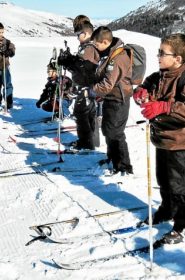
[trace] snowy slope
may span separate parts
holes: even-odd
[[[57,135],[56,131],[49,131],[50,128],[58,127],[58,123],[33,122],[51,115],[36,108],[35,103],[39,97],[46,81],[46,66],[50,58],[53,45],[58,48],[63,45],[63,38],[52,38],[52,42],[46,38],[31,38],[23,39],[10,37],[16,44],[16,56],[11,59],[11,69],[14,87],[14,108],[11,114],[5,114],[1,111],[0,124],[0,152],[1,156],[0,167],[0,253],[0,280],[59,280],[63,279],[78,280],[168,279],[184,279],[185,275],[184,257],[185,251],[185,245],[169,246],[160,249],[154,254],[153,271],[150,272],[149,254],[144,254],[137,257],[128,256],[124,258],[120,256],[106,261],[88,265],[79,270],[61,270],[56,268],[53,259],[59,261],[70,263],[120,254],[127,250],[148,244],[148,231],[131,234],[124,234],[113,239],[104,231],[134,225],[139,219],[143,219],[147,216],[147,204],[146,147],[145,124],[136,126],[136,121],[141,120],[140,110],[132,100],[128,125],[126,132],[131,159],[134,169],[134,176],[113,179],[104,175],[102,170],[98,168],[97,161],[105,157],[106,146],[104,138],[101,133],[101,146],[93,153],[89,155],[62,155],[64,162],[59,164],[57,152],[58,144],[53,140]],[[76,239],[75,244],[56,244],[47,240],[37,241],[28,246],[24,245],[38,233],[29,229],[30,225],[70,219],[78,216],[79,222],[74,229],[71,224],[62,223],[52,227],[55,237]],[[146,46],[147,56],[147,75],[158,69],[156,56],[159,45],[159,39],[154,37],[136,33],[127,32],[122,30],[114,33],[126,42],[134,42]],[[159,190],[155,178],[155,162],[154,147],[151,146],[152,197],[153,211],[157,208],[160,202]],[[76,131],[61,133],[61,142],[64,143],[76,139]],[[76,38],[70,37],[67,43],[74,52],[78,44]],[[171,227],[170,223],[158,232],[158,228],[153,229],[154,239]],[[107,212],[119,211],[123,211],[113,215],[98,217],[88,217]],[[74,124],[74,120],[65,120],[61,125],[66,126]],[[126,209],[146,206],[146,208],[136,211],[130,211]],[[102,236],[92,235],[96,233],[102,233]],[[90,238],[80,238],[88,234]],[[65,147],[61,143],[60,150]],[[52,150],[55,154],[49,154]],[[33,124],[28,124],[31,120]]]
[[[46,37],[59,36],[63,35],[68,36],[73,34],[72,22],[72,18],[69,18],[62,15],[62,9],[61,11],[61,15],[39,11],[32,10],[26,9],[5,1],[0,1],[0,20],[4,25],[8,34],[11,36],[38,37]],[[92,22],[95,28],[100,25],[104,25],[108,24],[111,20],[101,19],[103,20],[93,20],[92,18]]]
[[[11,36],[30,36],[34,37],[43,36],[49,36],[55,33],[55,36],[64,34],[69,35],[72,31],[72,19],[67,18],[61,15],[51,14],[53,13],[40,12],[23,8],[7,2],[2,2],[0,5],[0,18],[4,25],[7,30],[7,32],[11,34]]]
[[[161,37],[172,33],[176,33],[180,32],[183,33],[185,28],[184,19],[184,14],[185,4],[184,0],[157,0],[155,1],[150,1],[146,4],[133,11],[129,12],[127,15],[120,18],[116,20],[111,22],[108,26],[113,30],[124,29],[131,31],[139,32],[152,35],[152,36],[156,36]]]

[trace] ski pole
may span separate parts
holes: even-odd
[[[61,156],[62,152],[60,151],[61,139],[61,123],[63,119],[63,117],[62,102],[64,91],[64,81],[66,74],[66,70],[64,70],[64,74],[62,77],[62,67],[61,64],[58,68],[59,84],[59,113],[58,128],[57,132],[58,146],[58,150],[57,152],[59,156],[59,160],[60,162],[64,162],[64,161]],[[59,56],[62,56],[63,52],[63,48],[62,50],[61,48]]]
[[[56,86],[55,94],[54,99],[54,101],[52,113],[52,122],[54,119],[54,115],[56,103],[56,97],[58,89],[58,86]],[[52,61],[56,62],[55,63],[56,66],[57,54],[57,50],[55,46],[53,49],[52,59],[51,57],[50,63]]]
[[[54,121],[55,109],[57,97],[58,87],[58,85],[56,85],[56,88],[54,96],[53,108],[52,113],[52,123]]]
[[[4,108],[4,112],[7,113],[7,96],[6,81],[6,65],[5,61],[6,63],[5,59],[5,55],[3,55],[3,76],[4,90],[4,101],[5,107]]]
[[[63,109],[63,105],[62,107],[63,103],[64,89],[65,84],[66,72],[66,68],[63,67],[64,69],[64,73],[62,78],[62,67],[61,65],[60,67],[61,71],[59,72],[61,72],[59,76],[59,94],[60,98],[59,100],[60,106],[59,104],[60,112],[60,117],[59,119],[63,120],[63,116],[64,114]],[[60,57],[63,54],[68,54],[70,52],[70,48],[67,46],[67,42],[68,41],[64,40],[65,49],[66,49],[63,53],[63,49],[60,50]]]
[[[61,141],[61,123],[62,107],[62,100],[61,96],[62,92],[61,94],[62,77],[62,68],[60,65],[59,70],[59,113],[58,128],[57,133],[58,145],[58,149],[57,153],[59,156],[59,160],[60,162],[64,162],[64,160],[62,158],[60,149]]]
[[[63,159],[61,157],[60,145],[61,139],[61,123],[63,119],[63,110],[62,106],[64,93],[64,89],[66,73],[66,68],[64,68],[64,73],[62,77],[62,67],[60,64],[59,69],[59,118],[58,135],[58,153],[60,156],[60,161],[64,162],[63,161]],[[66,49],[64,53],[63,49],[60,49],[60,53],[59,56],[65,55],[70,52],[70,50],[68,46],[67,47],[67,42],[68,41],[64,40],[64,44]]]
[[[153,262],[153,242],[152,225],[152,194],[151,177],[151,173],[150,150],[150,124],[148,119],[146,122],[146,134],[147,158],[147,175],[148,193],[148,204],[149,222],[149,241],[150,251],[149,249],[150,257],[150,269],[152,272]]]

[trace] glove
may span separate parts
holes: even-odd
[[[37,101],[36,103],[36,107],[39,108],[40,108],[41,103],[39,102],[41,101]]]
[[[150,119],[152,119],[157,116],[164,113],[169,114],[170,112],[171,106],[171,102],[159,101],[155,101],[153,102],[149,102],[141,104],[140,108],[144,108],[141,112],[145,118]]]
[[[58,57],[57,64],[61,66],[68,67],[73,63],[73,56],[69,51],[67,52],[66,50],[65,52],[61,52]]]
[[[136,93],[135,91],[133,95],[134,101],[137,102],[135,103],[139,105],[145,102],[149,95],[146,89],[139,87],[136,89]]]
[[[1,55],[5,55],[6,49],[6,45],[1,45],[0,48],[0,53]]]

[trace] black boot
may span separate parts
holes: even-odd
[[[13,98],[12,94],[10,95],[8,95],[7,98],[7,109],[11,109],[13,106]]]

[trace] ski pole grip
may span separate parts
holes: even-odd
[[[136,121],[136,124],[141,124],[146,122],[146,120],[139,120],[141,121]]]

